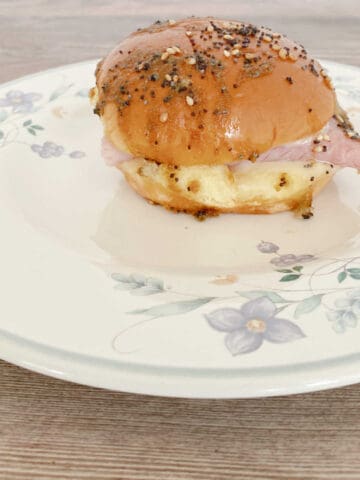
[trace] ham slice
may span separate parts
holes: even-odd
[[[332,118],[318,135],[287,144],[275,147],[263,153],[257,158],[256,162],[275,161],[313,161],[324,162],[344,167],[352,167],[360,170],[360,141],[356,139],[350,138],[338,124],[337,120]],[[324,149],[318,153],[319,149]],[[330,140],[326,140],[328,136]]]
[[[337,120],[332,118],[322,130],[317,135],[287,144],[275,147],[259,155],[256,162],[287,161],[295,161],[310,162],[314,161],[323,162],[343,167],[352,167],[360,170],[360,143],[359,139],[350,138],[338,124]],[[105,138],[102,139],[102,152],[105,162],[108,166],[116,166],[133,158],[131,154],[119,151]],[[240,167],[245,161],[241,160],[228,165],[233,171]]]
[[[123,152],[116,149],[110,141],[103,137],[102,142],[101,149],[101,153],[107,166],[116,166],[120,164],[125,161],[129,160],[134,157],[129,153]]]

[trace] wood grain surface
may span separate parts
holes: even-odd
[[[313,394],[266,399],[219,401],[168,399],[109,392],[63,382],[32,373],[0,361],[0,479],[32,479],[190,480],[313,479],[333,480],[360,479],[360,385]],[[358,0],[346,1],[278,1],[188,1],[84,1],[8,0],[0,2],[0,81],[4,81],[45,68],[102,56],[121,38],[136,28],[147,24],[158,18],[178,18],[188,14],[203,15],[210,14],[247,20],[271,26],[304,43],[315,56],[360,66],[360,12]]]

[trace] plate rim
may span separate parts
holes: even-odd
[[[239,369],[197,369],[189,367],[168,367],[171,375],[166,374],[167,367],[153,365],[129,364],[125,362],[66,351],[55,347],[50,347],[35,341],[25,339],[17,335],[0,329],[1,358],[17,366],[45,375],[79,384],[121,392],[170,397],[202,399],[221,399],[254,398],[298,394],[331,389],[354,384],[360,382],[360,353],[355,353],[336,358],[305,363],[300,365],[265,367],[254,367]]]

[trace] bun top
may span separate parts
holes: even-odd
[[[157,22],[148,28],[140,29],[121,42],[98,66],[96,71],[97,99],[95,110],[102,118],[106,136],[120,150],[162,163],[183,165],[204,164],[222,164],[249,158],[255,160],[260,153],[278,145],[285,144],[316,133],[328,122],[335,110],[335,94],[329,78],[318,62],[310,58],[304,47],[269,29],[234,21],[225,21],[212,18],[191,18],[179,21]]]

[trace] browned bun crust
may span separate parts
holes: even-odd
[[[235,171],[224,165],[212,166],[200,165],[180,167],[161,164],[139,158],[123,162],[118,167],[124,174],[127,181],[136,192],[151,202],[177,212],[189,213],[201,218],[226,213],[250,213],[255,214],[264,213],[268,214],[291,210],[306,218],[311,214],[312,197],[326,185],[336,170],[323,163],[314,162],[304,168],[304,162],[268,162],[251,164],[244,168]]]
[[[118,149],[125,150],[137,157],[143,157],[170,165],[223,164],[243,158],[254,158],[263,151],[313,134],[321,129],[334,113],[335,95],[328,78],[322,74],[320,64],[309,57],[304,48],[283,36],[264,28],[258,28],[252,25],[209,18],[192,18],[185,20],[155,24],[132,34],[118,45],[98,66],[96,74],[97,94],[96,112],[102,116],[106,135]],[[168,54],[167,49],[174,46],[178,48]]]

